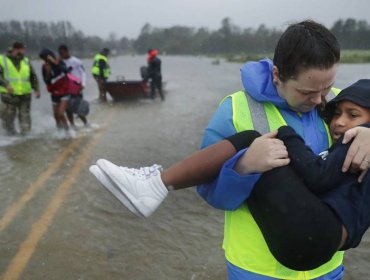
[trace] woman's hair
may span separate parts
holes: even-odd
[[[280,81],[284,82],[289,79],[294,79],[302,70],[311,68],[328,69],[340,60],[340,46],[335,36],[324,26],[311,20],[307,20],[289,26],[280,38],[276,46],[273,61],[274,65],[278,68]]]
[[[41,59],[46,60],[48,55],[53,56],[51,57],[56,58],[55,54],[49,49],[45,48],[41,50],[39,54],[39,56]]]
[[[322,96],[321,97],[321,102],[318,106],[317,104],[317,111],[319,116],[328,124],[330,123],[330,119],[329,121],[327,113],[325,110],[325,106],[326,108],[327,102],[326,97]]]

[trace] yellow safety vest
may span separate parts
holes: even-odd
[[[108,79],[108,78],[110,75],[110,69],[107,57],[101,54],[97,54],[94,58],[93,66],[92,70],[92,74],[95,75],[99,76],[100,75],[99,62],[100,60],[104,60],[106,63],[106,67],[103,71],[104,78]]]
[[[342,263],[344,254],[343,252],[337,252],[330,261],[313,270],[307,271],[294,271],[280,264],[273,256],[270,252],[261,232],[250,212],[245,202],[240,208],[234,211],[226,211],[225,216],[225,223],[223,248],[225,252],[226,259],[231,263],[245,270],[264,275],[280,279],[312,279],[323,275],[335,269]],[[256,124],[256,120],[253,120],[253,112],[258,106],[262,106],[261,110],[264,111],[268,125],[267,130],[272,131],[278,129],[280,126],[287,125],[283,117],[277,108],[271,103],[259,103],[242,91],[227,96],[232,98],[233,122],[234,126],[237,132],[254,129],[261,132],[259,128],[262,124]],[[331,138],[325,122],[329,143],[331,143]],[[335,95],[341,90],[332,89],[332,93]]]
[[[0,55],[0,64],[3,70],[4,79],[9,82],[10,85],[13,89],[13,95],[26,95],[31,93],[32,89],[31,82],[30,83],[31,69],[30,64],[28,58],[23,58],[20,64],[20,69],[18,70],[14,65],[12,61],[8,57],[4,55]],[[7,93],[7,89],[0,85],[0,93]]]

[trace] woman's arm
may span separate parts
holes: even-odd
[[[42,66],[42,73],[43,79],[46,85],[49,85],[50,84],[52,79],[51,74],[51,68],[50,64],[46,63]]]

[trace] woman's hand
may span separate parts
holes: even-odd
[[[9,84],[6,86],[7,92],[8,94],[12,95],[14,92],[13,88],[9,85],[11,84]]]
[[[47,61],[53,64],[56,64],[56,61],[54,57],[50,55],[47,56]]]
[[[274,168],[284,166],[289,164],[290,160],[288,157],[288,152],[282,140],[276,139],[277,131],[274,131],[263,135],[255,139],[249,148],[239,160],[235,166],[235,171],[242,175],[253,173],[260,173],[265,172]]]
[[[355,172],[361,171],[361,174],[358,179],[360,183],[367,172],[370,166],[370,128],[362,127],[355,127],[348,130],[344,135],[343,142],[341,143],[346,144],[353,139],[353,141],[348,151],[341,171],[345,172],[350,169]]]

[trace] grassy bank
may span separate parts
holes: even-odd
[[[370,63],[370,50],[342,50],[341,55],[341,63]],[[259,54],[237,55],[230,55],[226,56],[227,61],[231,62],[235,62],[242,63],[248,61],[255,61],[268,57],[272,59],[273,57],[273,53],[261,53],[263,54]]]
[[[341,63],[370,63],[370,50],[343,50],[341,54]]]

